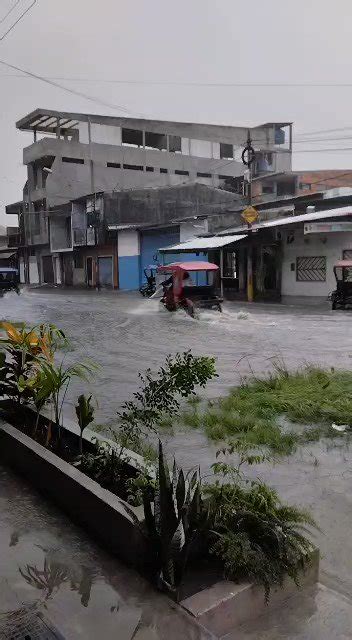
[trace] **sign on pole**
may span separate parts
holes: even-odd
[[[247,206],[249,207],[245,208],[241,215],[242,215],[242,217],[248,225],[252,224],[257,221],[258,217],[258,213],[256,209],[252,206]]]

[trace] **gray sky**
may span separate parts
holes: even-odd
[[[37,0],[36,5],[0,44],[0,59],[44,76],[66,78],[58,81],[69,87],[152,118],[229,124],[258,123],[268,121],[294,121],[297,140],[303,132],[350,127],[350,130],[321,134],[322,138],[351,136],[351,139],[314,143],[310,134],[300,137],[310,141],[297,144],[294,149],[352,147],[351,87],[209,87],[103,83],[95,80],[130,80],[211,83],[352,83],[350,68],[352,55],[351,20],[352,10],[350,0],[296,0],[292,2],[281,0],[253,0],[249,3],[236,0],[82,0]],[[22,148],[31,142],[31,137],[15,130],[15,121],[37,107],[125,115],[116,109],[104,107],[32,79],[24,78],[0,64],[0,123],[1,137],[0,174],[0,223],[14,223],[4,213],[4,204],[20,199],[25,173],[22,163]],[[294,168],[352,168],[352,151],[330,152],[294,153]],[[13,4],[16,0],[0,0],[0,21]],[[0,36],[18,15],[17,8],[0,27]],[[23,9],[29,6],[31,0],[21,0]],[[67,78],[90,79],[83,82]]]

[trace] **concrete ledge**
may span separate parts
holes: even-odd
[[[57,456],[11,425],[0,420],[0,460],[27,478],[40,491],[54,500],[73,520],[82,525],[100,542],[110,551],[118,556],[127,564],[147,572],[150,553],[145,539],[131,517],[124,508],[124,502],[74,467]],[[127,506],[142,522],[144,510]]]
[[[263,588],[249,583],[236,584],[230,581],[221,581],[202,591],[184,600],[180,604],[198,623],[219,638],[247,621],[255,619],[261,615],[269,608],[276,608],[297,592],[297,588],[293,581],[288,578],[284,581],[283,588],[276,587],[271,590],[269,604],[265,604]],[[316,548],[312,553],[311,563],[306,572],[301,574],[300,584],[302,588],[313,585],[318,581],[319,571],[319,552]]]

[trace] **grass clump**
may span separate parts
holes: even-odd
[[[192,406],[191,411],[185,411],[181,417],[182,424],[195,428],[202,428],[211,440],[224,440],[230,436],[256,447],[266,446],[276,453],[283,455],[291,454],[298,445],[316,441],[323,437],[339,437],[340,433],[331,428],[331,423],[352,425],[352,372],[347,371],[337,372],[333,370],[327,371],[317,367],[309,366],[290,374],[284,367],[278,368],[266,378],[247,381],[240,386],[231,390],[228,396],[210,404],[204,411],[200,411],[198,403]],[[306,426],[302,429],[284,429],[281,423],[284,416],[289,422]]]

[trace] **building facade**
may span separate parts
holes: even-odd
[[[169,188],[195,183],[226,192],[236,193],[245,169],[240,157],[248,135],[248,128],[113,117],[37,109],[20,120],[16,125],[19,130],[33,133],[33,143],[24,149],[23,160],[27,168],[27,180],[23,193],[23,200],[18,205],[20,232],[25,237],[21,249],[22,269],[25,281],[32,284],[43,283],[76,283],[78,275],[84,271],[86,283],[109,282],[113,287],[128,282],[126,264],[136,262],[136,256],[146,254],[159,244],[151,232],[137,242],[130,229],[108,229],[114,223],[110,218],[103,230],[104,209],[110,196],[132,190]],[[289,171],[291,167],[291,151],[292,128],[290,123],[269,123],[249,129],[258,160],[262,160],[261,171]],[[143,220],[143,224],[155,224],[156,215],[151,211],[149,220]],[[95,220],[92,224],[88,222],[82,234],[82,217]],[[164,242],[175,239],[169,229]],[[135,223],[125,214],[124,225]],[[135,272],[129,284],[138,285]],[[121,259],[121,279],[118,275],[119,255]],[[111,264],[117,266],[111,278]],[[72,278],[69,253],[73,259]],[[148,197],[146,191],[140,198]]]

